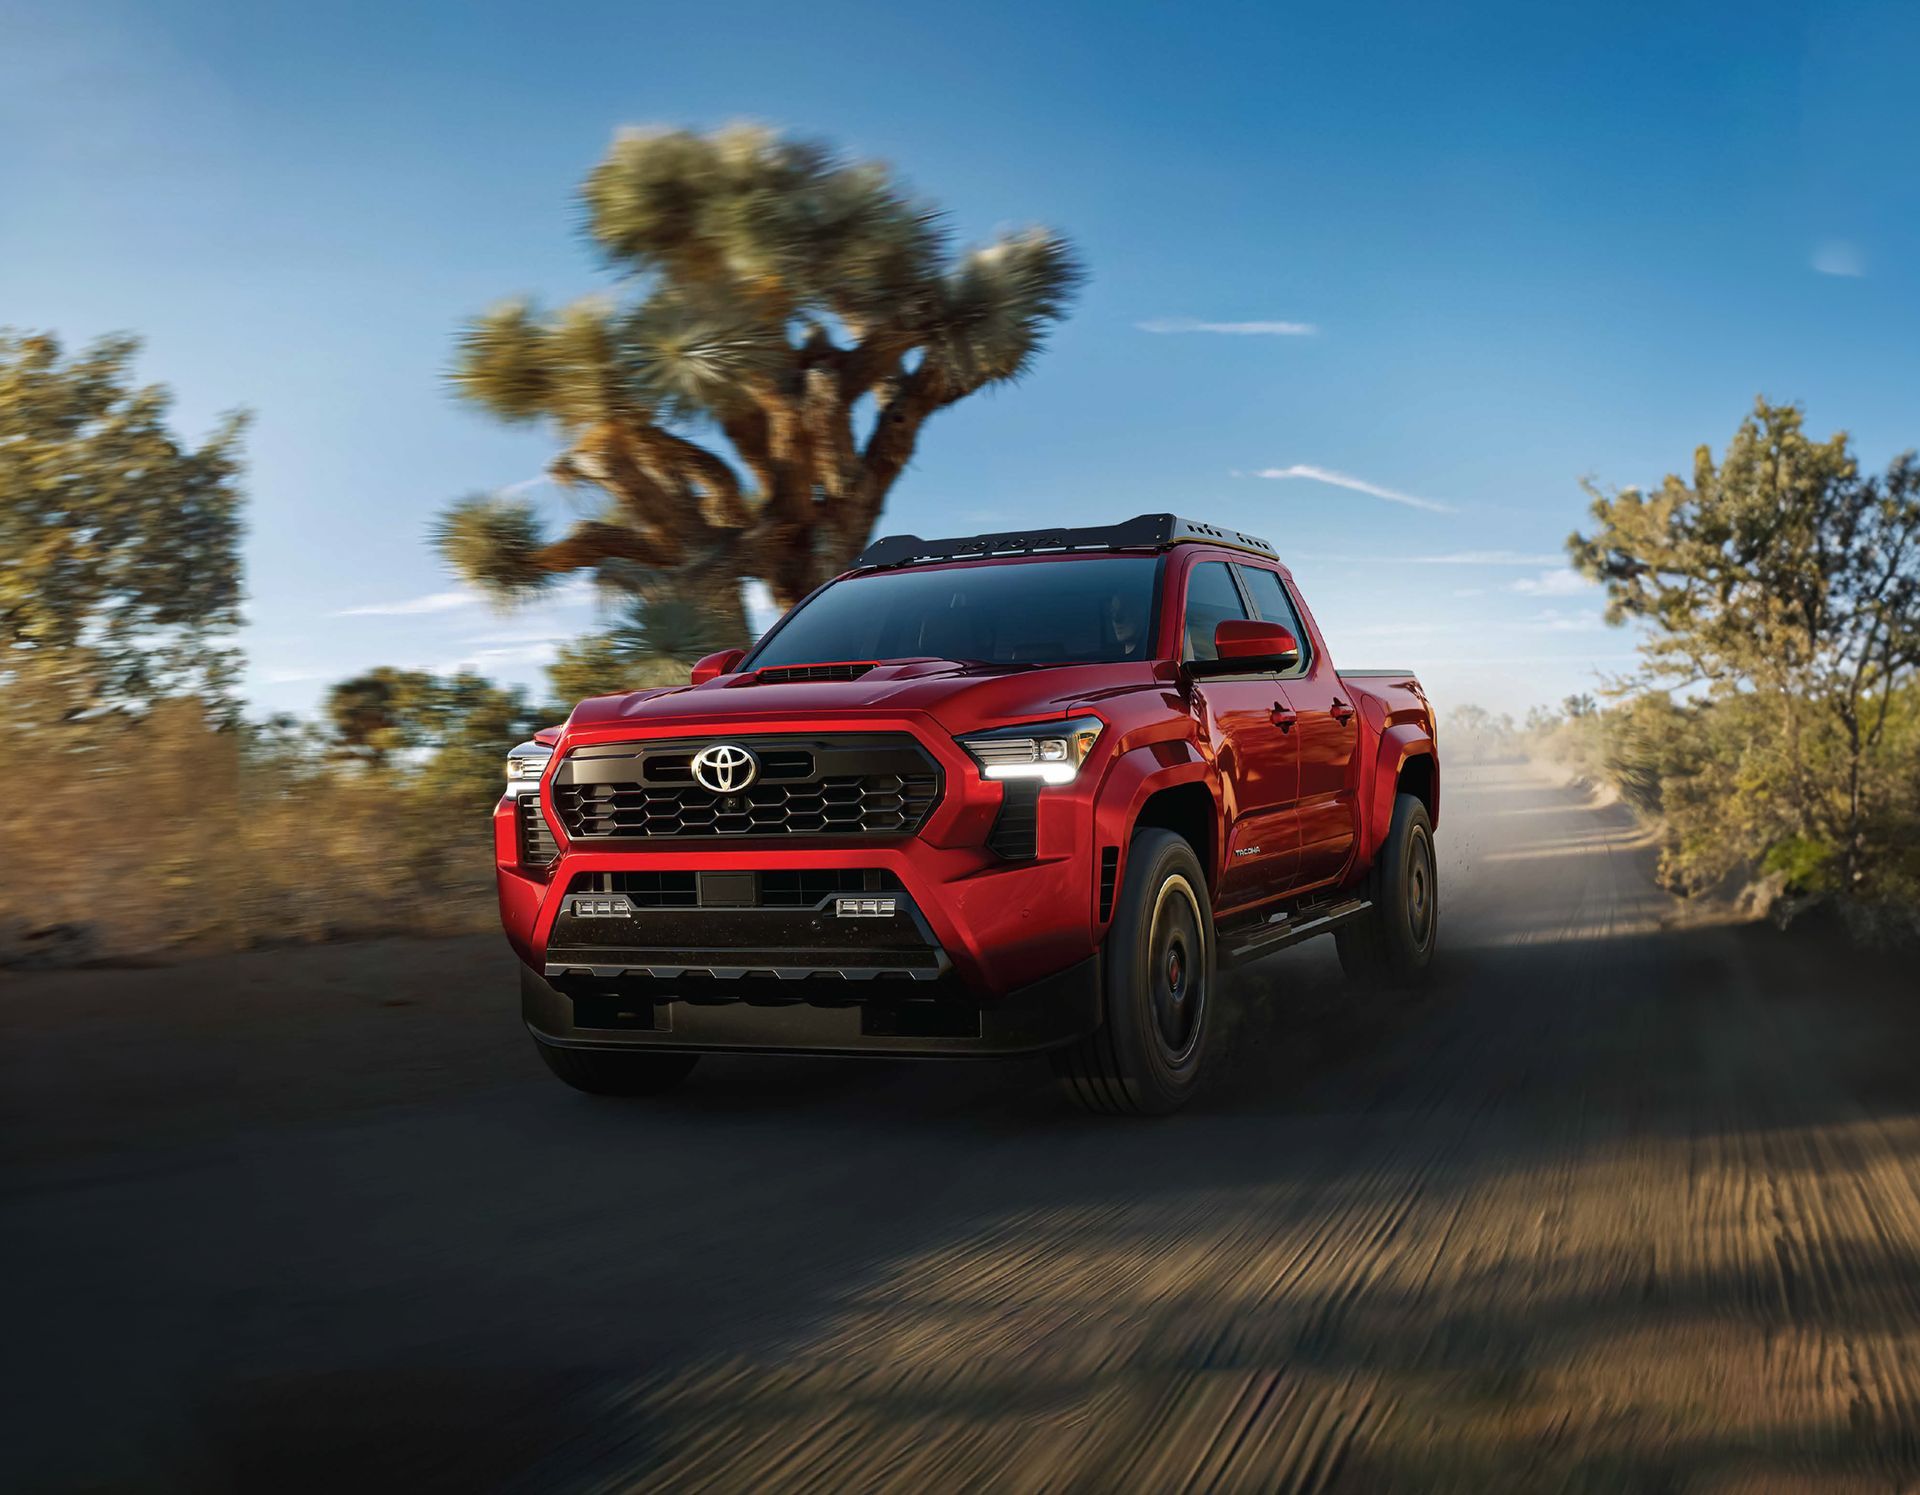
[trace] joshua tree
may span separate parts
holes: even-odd
[[[846,162],[821,145],[742,125],[713,133],[623,132],[583,186],[588,237],[620,281],[616,293],[543,313],[522,300],[498,307],[465,329],[453,377],[458,392],[509,421],[549,421],[565,444],[548,475],[583,499],[586,511],[565,533],[550,537],[526,500],[476,496],[451,505],[438,523],[438,545],[460,573],[502,598],[530,595],[563,573],[588,570],[617,590],[643,591],[650,575],[671,571],[684,594],[700,598],[730,638],[745,639],[738,584],[757,577],[785,607],[858,554],[934,412],[1027,369],[1082,278],[1072,247],[1047,229],[1026,229],[956,257],[939,214],[910,197],[882,164]]]

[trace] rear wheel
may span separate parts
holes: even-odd
[[[1054,1069],[1066,1090],[1087,1109],[1101,1114],[1166,1114],[1185,1104],[1199,1087],[1211,1023],[1215,965],[1214,927],[1204,875],[1190,843],[1170,831],[1146,828],[1135,835],[1129,849],[1126,876],[1105,943],[1102,964],[1104,1022],[1091,1036],[1053,1054]]]
[[[699,1055],[669,1051],[622,1051],[568,1048],[536,1041],[536,1048],[552,1073],[576,1090],[601,1096],[640,1097],[659,1095],[676,1087],[694,1069]]]
[[[1397,795],[1391,825],[1367,885],[1373,909],[1335,931],[1341,964],[1348,977],[1410,985],[1425,979],[1436,946],[1439,913],[1437,875],[1431,822],[1424,804],[1412,794]]]

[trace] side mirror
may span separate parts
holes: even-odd
[[[697,686],[733,671],[744,657],[744,650],[736,648],[708,654],[693,665],[691,673],[691,684]]]
[[[1279,624],[1242,619],[1228,619],[1217,624],[1214,637],[1217,659],[1189,661],[1188,668],[1193,674],[1202,676],[1288,670],[1299,663],[1300,645],[1292,632]]]

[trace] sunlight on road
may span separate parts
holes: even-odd
[[[1878,1327],[1904,1300],[1920,1232],[1911,1160],[1920,1150],[1920,1121],[1833,1117],[1801,1068],[1811,1050],[1773,1025],[1805,1022],[1801,1012],[1755,1011],[1754,971],[1724,931],[1664,932],[1675,904],[1645,882],[1645,835],[1520,770],[1456,774],[1448,817],[1485,848],[1455,870],[1459,905],[1503,908],[1523,927],[1491,930],[1470,913],[1448,931],[1454,961],[1423,1022],[1274,1114],[1194,1116],[1124,1144],[1137,1166],[1117,1170],[1111,1149],[1061,1175],[1059,1204],[987,1215],[920,1249],[850,1275],[800,1335],[637,1383],[620,1403],[622,1424],[643,1431],[649,1473],[669,1485],[1162,1488],[1548,1488],[1653,1459],[1679,1479],[1765,1470],[1790,1450],[1805,1474],[1860,1472],[1901,1439],[1917,1390],[1912,1332]],[[1487,810],[1516,794],[1543,797],[1517,821]],[[1262,968],[1283,989],[1287,960]]]
[[[492,941],[323,946],[293,969],[267,951],[170,969],[81,971],[16,980],[0,1062],[0,1139],[19,1185],[5,1200],[19,1294],[9,1327],[45,1372],[23,1395],[11,1459],[95,1484],[334,1491],[370,1467],[409,1487],[598,1491],[656,1488],[1538,1490],[1899,1488],[1920,1473],[1920,1114],[1910,982],[1856,960],[1841,992],[1820,943],[1702,921],[1652,884],[1626,812],[1509,765],[1455,769],[1441,815],[1442,959],[1434,986],[1416,998],[1349,987],[1322,941],[1237,974],[1223,1072],[1204,1104],[1164,1123],[1117,1126],[1069,1111],[1036,1065],[715,1061],[670,1102],[604,1105],[554,1088],[524,1052],[507,959]]]

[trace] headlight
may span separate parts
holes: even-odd
[[[506,774],[509,794],[536,792],[541,778],[552,756],[552,747],[529,740],[513,748],[507,758]]]
[[[980,766],[983,777],[990,780],[1035,780],[1052,785],[1072,782],[1105,725],[1098,718],[1086,717],[1054,722],[1026,724],[963,737],[958,740]]]

